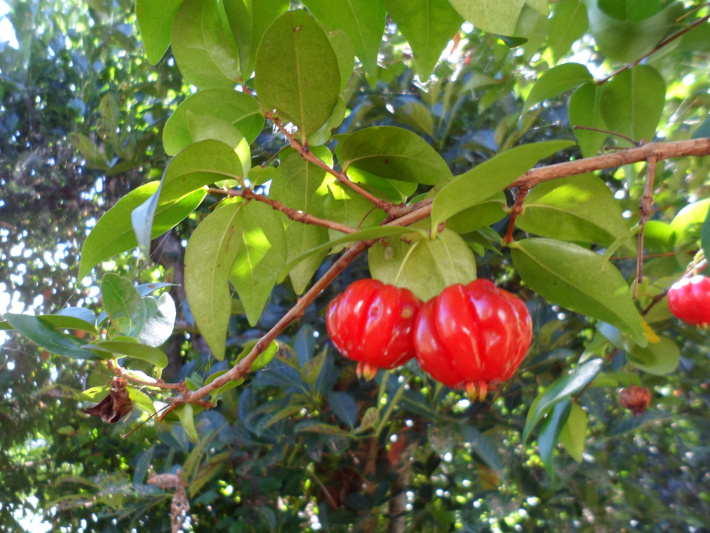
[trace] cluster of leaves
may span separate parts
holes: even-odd
[[[134,177],[83,242],[77,281],[138,247],[148,253],[155,238],[178,233],[188,242],[167,259],[153,243],[160,266],[142,270],[139,285],[110,272],[100,280],[100,314],[78,306],[39,316],[9,313],[1,324],[76,366],[74,379],[47,379],[51,389],[88,402],[108,393],[112,371],[128,379],[135,414],[115,434],[141,422],[123,449],[100,428],[87,435],[84,415],[55,412],[67,425],[36,430],[43,443],[27,444],[28,454],[52,446],[52,476],[66,474],[52,490],[58,521],[91,519],[99,530],[115,520],[158,530],[169,522],[147,509],[172,497],[149,480],[149,469],[181,474],[199,528],[288,530],[310,522],[325,528],[406,529],[504,527],[580,527],[584,521],[614,530],[634,520],[647,528],[707,527],[706,480],[690,469],[708,455],[694,444],[709,430],[700,410],[708,397],[700,377],[707,364],[707,335],[672,322],[662,295],[700,249],[708,250],[707,160],[690,158],[658,165],[655,215],[647,222],[637,212],[645,181],[644,156],[617,169],[533,183],[519,179],[540,162],[596,155],[609,138],[604,131],[569,129],[570,124],[626,135],[619,146],[656,137],[681,141],[704,136],[709,76],[699,68],[707,57],[707,7],[695,11],[676,4],[563,0],[551,12],[543,0],[484,8],[464,1],[350,0],[350,12],[324,0],[309,0],[291,10],[288,1],[137,0],[136,13],[146,54],[160,74],[156,82],[139,61],[119,76],[127,97],[117,99],[94,85],[85,101],[100,111],[100,143],[76,132],[70,137],[87,163],[108,183],[112,176]],[[474,404],[427,378],[413,365],[364,385],[324,341],[323,306],[334,292],[364,274],[409,289],[426,300],[451,284],[486,275],[527,299],[536,327],[535,342],[517,378],[487,402]],[[149,178],[159,177],[164,160],[147,116],[164,118],[173,59],[194,91],[162,125],[162,143],[169,160],[160,179],[135,187],[143,169]],[[614,391],[633,383],[655,387],[654,408],[638,419],[620,412]],[[357,261],[323,293],[313,277],[330,282],[341,266],[329,255],[366,243],[367,265]],[[87,439],[103,462],[95,469],[61,453]],[[655,452],[641,432],[633,442],[620,437],[657,419]],[[636,284],[636,234],[644,233],[643,281]],[[113,10],[96,1],[90,15],[99,20]],[[280,319],[288,312],[305,323],[298,329]],[[616,66],[627,66],[605,81],[594,77]],[[130,104],[139,81],[146,100]],[[26,458],[3,457],[14,471]],[[83,53],[105,53],[95,40]],[[15,518],[2,506],[2,528]],[[254,375],[228,373],[240,364]],[[452,56],[438,60],[453,39]],[[136,43],[124,32],[124,50]],[[78,76],[89,91],[93,77]],[[652,53],[642,65],[626,65]],[[117,271],[133,268],[124,258]],[[174,384],[160,380],[164,368]],[[101,76],[115,68],[94,67]]]

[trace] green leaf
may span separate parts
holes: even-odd
[[[415,71],[421,81],[426,82],[431,74],[447,44],[455,35],[463,23],[463,19],[452,7],[448,0],[384,0],[385,7],[401,33],[409,42],[416,67]]]
[[[210,393],[210,394],[214,401],[218,396],[226,392],[239,386],[245,381],[241,378],[237,380],[229,381],[216,389]],[[212,374],[206,379],[204,385],[206,385],[210,383],[220,376],[227,372],[229,370],[222,370],[224,371],[219,371]]]
[[[523,442],[527,442],[531,432],[540,420],[559,402],[576,394],[589,384],[596,377],[604,363],[604,359],[594,359],[583,364],[577,366],[567,375],[557,380],[543,393],[539,396],[532,405],[528,413],[523,433]]]
[[[362,170],[381,177],[430,185],[434,185],[452,178],[451,172],[442,157],[423,139],[411,131],[396,127],[386,126],[378,126],[360,130],[347,137],[342,146],[342,166],[346,172],[351,168]]]
[[[328,36],[329,40],[337,59],[340,76],[340,88],[341,92],[345,89],[354,71],[355,66],[354,49],[351,41],[346,33],[341,30],[334,30]]]
[[[500,192],[480,203],[464,210],[451,217],[446,223],[446,227],[462,235],[473,232],[486,226],[489,226],[499,221],[506,216],[507,201],[504,193]]]
[[[333,412],[341,421],[353,428],[354,428],[357,415],[357,405],[352,395],[346,392],[331,391],[328,395],[328,403]]]
[[[172,52],[183,76],[186,80],[201,89],[216,88],[232,89],[239,79],[238,59],[223,31],[219,8],[217,2],[200,0],[183,0],[173,22],[171,34]]]
[[[212,115],[197,115],[191,111],[187,111],[188,129],[194,142],[199,142],[205,140],[216,140],[228,145],[230,147],[235,150],[242,164],[243,173],[246,174],[251,168],[251,156],[249,144],[244,137],[234,125],[228,121]]]
[[[504,36],[513,36],[522,11],[526,4],[546,17],[549,12],[546,1],[534,0],[520,0],[504,2],[475,2],[468,0],[448,0],[452,5],[465,20],[471,23],[478,29],[494,34]]]
[[[524,105],[523,112],[527,111],[536,104],[545,100],[555,98],[561,94],[571,89],[578,87],[584,83],[593,82],[593,78],[586,66],[576,63],[567,63],[555,67],[542,74],[531,90]]]
[[[324,348],[318,355],[305,362],[300,369],[300,375],[304,382],[311,385],[315,385],[320,375],[327,356],[327,350]]]
[[[572,403],[571,411],[568,418],[559,435],[559,442],[577,463],[582,462],[586,439],[588,420],[586,411],[576,403]]]
[[[78,280],[83,279],[97,264],[125,251],[135,248],[138,244],[131,221],[131,213],[137,208],[142,205],[158,190],[160,182],[151,182],[132,191],[122,198],[108,211],[101,217],[85,241],[82,249]],[[155,238],[168,231],[192,212],[202,201],[207,193],[203,190],[194,190],[179,198],[159,204],[156,208],[153,220],[151,236]]]
[[[384,31],[386,19],[386,10],[381,0],[343,0],[337,3],[330,0],[305,0],[303,3],[314,16],[331,30],[342,30],[347,34],[353,45],[355,53],[364,67],[368,75],[375,76],[377,71],[377,58]]]
[[[551,50],[555,61],[559,61],[570,49],[573,43],[582,37],[586,32],[588,28],[588,24],[587,11],[584,3],[577,0],[565,0],[554,4],[552,18],[551,16],[547,43]]]
[[[274,358],[279,349],[279,343],[273,340],[270,345],[259,354],[250,367],[250,371],[254,372],[263,368]],[[255,339],[244,344],[242,351],[237,358],[235,364],[239,362],[247,356],[259,341]]]
[[[85,343],[72,336],[57,332],[52,325],[40,318],[35,316],[18,314],[6,314],[5,317],[10,326],[20,332],[24,337],[48,351],[55,354],[81,359],[98,359],[99,357],[81,348]]]
[[[293,122],[299,129],[298,135],[304,140],[323,125],[332,113],[337,103],[340,90],[340,74],[336,56],[324,31],[318,23],[303,10],[284,12],[266,31],[257,50],[255,86],[263,108],[268,110],[275,109],[285,122]]]
[[[140,335],[147,319],[147,309],[144,300],[131,281],[113,273],[106,273],[103,277],[101,283],[101,300],[105,310],[111,321],[111,328],[109,334],[113,336],[126,336],[136,338]]]
[[[312,421],[303,421],[296,425],[295,431],[298,433],[305,432],[310,432],[328,435],[345,437],[349,437],[350,433],[336,426],[322,423],[309,423]]]
[[[412,243],[397,239],[389,239],[387,248],[379,243],[369,249],[368,262],[372,277],[385,283],[407,288],[424,301],[436,296],[447,286],[458,283],[465,284],[476,279],[476,266],[473,253],[460,236],[449,229],[445,229],[434,239],[420,238]]]
[[[705,219],[701,228],[701,246],[703,251],[706,258],[710,257],[710,209],[708,209]]]
[[[615,75],[613,79],[606,84],[601,101],[601,111],[608,129],[629,136],[637,142],[643,140],[650,142],[655,136],[656,128],[659,123],[665,102],[665,84],[660,74],[650,66],[644,65],[639,65]]]
[[[398,122],[407,125],[428,135],[434,138],[434,119],[428,107],[424,104],[415,100],[409,100],[396,108],[394,118]]]
[[[553,453],[570,412],[572,402],[568,398],[554,405],[552,410],[546,417],[541,427],[538,439],[539,450],[541,459],[550,477],[554,478],[554,473],[552,459]]]
[[[289,0],[223,0],[224,9],[238,47],[240,62],[240,69],[243,80],[247,80],[251,78],[254,68],[257,49],[262,37],[269,25],[289,8]]]
[[[174,155],[194,142],[190,132],[187,115],[188,111],[198,115],[211,115],[227,121],[236,127],[249,143],[253,142],[262,130],[264,125],[264,117],[258,102],[249,94],[229,89],[211,89],[198,91],[181,103],[167,121],[163,133],[163,140],[165,152],[169,155]]]
[[[280,279],[281,270],[287,258],[287,243],[281,217],[270,206],[253,200],[243,207],[241,246],[231,270],[229,280],[235,287],[244,306],[250,325],[256,325],[273,288]]]
[[[571,141],[547,141],[521,145],[499,154],[465,173],[458,176],[444,186],[437,194],[432,205],[431,223],[432,231],[436,231],[438,225],[452,216],[474,205],[479,204],[488,198],[501,191],[530,169],[539,161],[563,149],[573,145]]]
[[[473,426],[468,424],[461,424],[461,432],[466,444],[470,444],[474,450],[488,466],[497,472],[504,472],[503,460],[496,446],[486,436]]]
[[[241,229],[240,204],[229,204],[216,210],[201,222],[191,237],[185,253],[185,289],[193,316],[201,333],[210,347],[215,358],[219,361],[224,360],[226,339],[231,310],[231,297],[228,282],[228,277],[239,250]]]
[[[639,314],[629,293],[627,284],[618,270],[611,264],[605,261],[602,256],[580,246],[551,239],[537,238],[531,238],[511,244],[511,252],[514,265],[523,280],[534,291],[549,301],[565,308],[609,323],[630,334],[635,343],[644,346],[647,342],[644,329]]]
[[[157,301],[157,313],[149,317],[138,339],[143,344],[154,347],[158,347],[164,343],[169,339],[173,332],[176,316],[176,307],[173,299],[168,292],[161,294]]]
[[[628,351],[626,355],[628,363],[632,366],[652,375],[666,375],[675,370],[680,360],[680,352],[678,347],[675,342],[662,336],[659,343],[649,343],[646,347],[634,346]]]
[[[322,218],[324,214],[324,206],[328,191],[328,185],[335,179],[319,167],[302,159],[297,152],[290,150],[282,153],[281,163],[277,169],[277,175],[273,178],[270,190],[270,198],[277,200],[290,207]],[[280,218],[284,221],[289,263],[295,258],[328,241],[328,230],[324,227],[296,222],[281,214]],[[290,271],[290,278],[296,293],[301,295],[328,251],[323,249],[322,253],[313,255],[302,261]],[[332,155],[325,147],[314,147],[313,153],[330,166],[332,163]]]
[[[524,231],[547,237],[570,241],[591,242],[608,245],[628,232],[628,228],[623,218],[621,208],[610,190],[602,180],[592,174],[585,174],[542,183],[533,189],[524,202],[524,212],[516,219],[516,225]]]
[[[90,167],[106,170],[109,166],[105,153],[92,141],[84,135],[76,132],[70,132],[68,135],[70,141],[79,151]]]
[[[321,146],[330,140],[331,136],[331,131],[341,125],[345,117],[346,109],[346,104],[342,96],[339,96],[336,106],[327,121],[316,131],[308,137],[308,142],[310,147]]]
[[[165,353],[153,347],[136,342],[120,341],[98,341],[83,348],[87,349],[101,351],[142,360],[148,362],[161,370],[168,366],[168,359]]]
[[[68,309],[65,309],[56,314],[39,316],[44,322],[57,329],[69,329],[85,331],[94,335],[98,335],[98,331],[95,326],[95,318],[91,312],[87,309],[79,308],[67,308],[70,309],[86,311],[90,317],[83,313],[82,314],[86,318],[92,318],[91,321],[69,315],[65,311]]]
[[[368,408],[363,415],[359,426],[356,430],[356,432],[361,432],[373,428],[378,424],[379,414],[377,407],[368,407]]]
[[[194,422],[194,413],[192,404],[181,404],[176,410],[178,418],[179,418],[181,425],[189,439],[193,444],[197,443],[199,439]]]
[[[589,83],[581,86],[572,94],[568,106],[569,121],[572,126],[583,126],[601,129],[607,129],[601,110],[601,103],[604,87],[600,87],[593,83]],[[607,133],[581,129],[574,129],[573,132],[578,141],[581,150],[584,157],[591,157],[597,155],[608,135]]]
[[[586,0],[589,22],[589,28],[601,53],[609,60],[621,63],[628,63],[643,57],[647,53],[677,26],[676,20],[683,15],[682,3],[676,2],[653,16],[646,16],[641,20],[633,16],[622,19],[611,16],[600,7],[600,0]],[[614,2],[605,2],[606,6],[614,6]]]
[[[170,45],[172,25],[178,10],[183,0],[136,0],[136,18],[148,61],[155,66],[162,58]]]
[[[695,129],[691,137],[691,138],[695,139],[702,138],[710,138],[710,115],[708,115],[701,125]]]
[[[710,197],[702,200],[689,204],[681,209],[671,222],[670,229],[676,234],[678,243],[683,244],[689,241],[694,241],[702,237],[703,228],[705,224],[705,221],[710,213]]]
[[[325,218],[353,228],[364,229],[378,226],[385,218],[385,213],[380,209],[374,209],[371,202],[340,183],[334,182],[329,184],[329,194],[325,201],[324,208]],[[347,235],[339,231],[329,229],[329,235],[331,242]],[[336,252],[345,247],[345,244],[333,248],[332,253]]]

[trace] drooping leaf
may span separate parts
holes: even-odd
[[[339,2],[333,2],[329,0],[307,0],[303,2],[314,16],[331,30],[342,30],[347,34],[353,45],[355,53],[369,75],[374,76],[377,70],[377,58],[386,21],[386,11],[382,0],[343,0]]]
[[[587,83],[578,88],[571,96],[568,106],[569,121],[572,126],[582,126],[600,129],[607,129],[601,110],[601,103],[604,87],[600,87],[593,83]],[[596,131],[581,129],[574,129],[573,131],[584,157],[591,157],[597,155],[608,134]]]
[[[524,202],[524,212],[516,220],[517,226],[524,231],[547,237],[570,241],[591,242],[608,245],[628,232],[628,228],[622,216],[622,211],[610,190],[601,179],[591,174],[583,174],[540,184],[531,191]]]
[[[284,12],[266,31],[256,54],[256,67],[255,86],[263,108],[269,110],[275,109],[284,122],[293,122],[299,129],[298,135],[302,140],[322,126],[331,114],[337,103],[340,90],[340,73],[336,56],[324,31],[318,23],[304,11]]]
[[[646,347],[634,346],[626,353],[628,363],[632,366],[650,374],[657,375],[666,375],[675,370],[680,360],[680,351],[676,343],[666,337],[661,337],[660,342],[654,343],[649,343]]]
[[[142,186],[126,195],[101,217],[84,242],[82,250],[78,279],[83,279],[98,264],[118,254],[136,247],[138,243],[132,226],[131,213],[137,208],[145,203],[155,193],[159,186],[160,182],[152,182]],[[192,212],[202,201],[206,194],[205,190],[194,190],[183,196],[156,206],[152,225],[151,238],[155,238],[168,231]]]
[[[564,0],[553,5],[553,13],[551,18],[547,42],[556,61],[559,61],[570,49],[573,43],[579,39],[586,33],[588,26],[587,10],[583,2],[576,0]]]
[[[554,98],[567,91],[577,87],[585,83],[592,82],[593,78],[586,66],[576,63],[565,63],[549,70],[542,74],[533,87],[527,97],[523,110],[524,112],[528,110],[536,104],[545,100]]]
[[[174,19],[171,32],[171,41],[173,54],[184,78],[201,89],[218,88],[232,89],[239,79],[238,59],[223,31],[219,8],[216,2],[197,0],[183,0]]]
[[[549,301],[565,308],[609,323],[628,333],[637,344],[645,346],[647,342],[640,316],[629,293],[627,284],[618,270],[611,264],[605,261],[602,256],[575,244],[544,238],[530,238],[512,244],[511,252],[514,266],[524,281],[536,292]]]
[[[228,277],[240,248],[241,220],[239,216],[240,204],[230,204],[216,210],[201,222],[191,237],[185,253],[185,289],[193,316],[201,333],[210,347],[215,358],[220,361],[224,359],[226,338],[231,309],[231,297],[228,282]]]
[[[263,203],[252,201],[243,207],[241,246],[229,276],[230,282],[234,285],[243,304],[250,324],[256,325],[273,288],[280,278],[281,270],[287,258],[287,243],[282,220],[271,207]]]
[[[575,402],[572,405],[569,416],[559,436],[559,442],[576,462],[581,463],[586,441],[587,425],[587,412]]]
[[[48,351],[56,354],[81,359],[97,359],[101,357],[81,348],[85,343],[75,337],[56,331],[52,325],[40,318],[32,315],[14,314],[6,314],[5,317],[10,326],[18,331],[26,338]]]
[[[416,73],[423,82],[428,79],[444,49],[459,29],[463,21],[461,17],[447,0],[384,0],[385,6],[401,33],[409,42],[416,67]]]
[[[111,322],[110,335],[115,336],[124,336],[138,338],[147,320],[147,309],[143,298],[130,280],[113,273],[106,273],[103,277],[101,283],[101,300],[105,310]]]
[[[328,191],[328,185],[335,179],[319,167],[302,159],[294,150],[283,154],[277,174],[273,179],[270,191],[270,197],[281,202],[293,209],[300,210],[318,217],[324,217],[324,206]],[[285,215],[280,216],[284,222],[289,261],[312,249],[328,241],[328,230],[324,227],[307,224],[288,219]],[[324,250],[322,254],[314,255],[296,265],[290,272],[290,279],[297,294],[302,294],[328,250]],[[325,147],[314,147],[313,153],[328,164],[332,164],[332,155]]]
[[[570,413],[572,403],[569,399],[565,399],[555,405],[547,415],[541,427],[538,439],[539,450],[541,459],[550,477],[554,477],[554,473],[552,461],[553,452],[558,443],[560,435]]]
[[[169,47],[173,22],[183,0],[136,0],[136,18],[147,57],[150,63],[154,65],[160,61]]]
[[[644,140],[650,142],[654,137],[665,103],[665,84],[660,74],[653,68],[647,65],[639,65],[615,75],[605,86],[601,101],[601,110],[607,129],[629,136],[636,141]]]
[[[452,5],[465,20],[471,23],[478,29],[501,36],[513,36],[523,8],[527,5],[546,17],[549,13],[547,2],[536,0],[519,0],[504,2],[474,2],[467,0],[448,0]]]
[[[446,229],[434,239],[420,238],[412,243],[397,239],[387,239],[388,247],[379,243],[369,249],[368,262],[372,277],[385,283],[407,288],[425,302],[435,296],[448,286],[457,283],[466,284],[476,278],[476,266],[473,253],[460,236],[451,230]]]
[[[351,168],[362,170],[384,178],[413,182],[429,185],[434,185],[452,178],[451,172],[442,157],[423,139],[409,130],[388,126],[377,126],[360,130],[348,136],[343,143],[341,151],[343,168],[346,172]]]
[[[289,8],[289,0],[223,0],[224,9],[238,47],[241,75],[244,80],[250,79],[253,72],[258,45],[268,26]]]
[[[174,155],[194,142],[189,129],[187,114],[191,112],[197,115],[211,115],[229,121],[251,144],[264,127],[264,117],[258,102],[249,94],[229,89],[219,89],[200,90],[181,103],[167,121],[163,133],[163,140],[165,152],[169,155]]]
[[[439,191],[433,202],[431,218],[432,230],[436,231],[437,226],[443,221],[467,208],[478,204],[502,190],[535,165],[538,161],[572,145],[571,141],[547,141],[521,145],[504,152],[477,166],[467,172],[456,177]]]
[[[532,405],[528,413],[525,426],[522,437],[524,442],[527,442],[531,432],[537,424],[550,410],[555,405],[561,401],[568,398],[580,391],[596,377],[604,363],[603,359],[597,358],[577,366],[567,375],[559,379],[555,382],[543,393],[539,396]]]
[[[174,301],[168,292],[161,294],[157,301],[157,313],[149,317],[138,339],[143,344],[153,347],[157,347],[163,344],[169,339],[173,332],[176,316],[176,309]]]
[[[165,353],[153,347],[138,342],[118,341],[99,341],[85,346],[85,349],[101,351],[142,360],[148,362],[161,370],[165,368],[168,364],[168,359]]]

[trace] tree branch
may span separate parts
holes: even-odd
[[[232,197],[242,197],[246,199],[251,199],[268,204],[274,209],[283,213],[291,219],[295,221],[307,224],[317,225],[349,234],[357,232],[357,229],[329,220],[320,218],[300,210],[293,209],[280,202],[256,193],[249,189],[235,189],[227,190],[211,188],[207,190],[212,194],[226,195]]]

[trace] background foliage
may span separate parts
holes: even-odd
[[[463,531],[701,531],[710,528],[707,464],[708,332],[673,320],[661,295],[708,243],[708,158],[687,157],[658,162],[653,211],[645,230],[644,275],[635,305],[624,291],[612,300],[611,287],[629,288],[636,274],[635,238],[647,167],[639,162],[541,184],[531,190],[517,219],[513,248],[502,246],[516,194],[505,188],[540,159],[549,164],[594,156],[605,148],[629,148],[629,141],[571,125],[613,130],[635,140],[681,141],[708,136],[708,7],[690,2],[528,1],[479,11],[474,2],[349,1],[350,15],[327,2],[94,0],[85,2],[9,1],[17,45],[0,44],[0,294],[5,330],[0,358],[0,531],[20,531],[23,516],[43,515],[45,523],[62,531],[169,530],[176,485],[151,475],[181,473],[191,514],[184,529],[230,531],[354,530]],[[426,298],[460,277],[487,277],[526,300],[535,324],[534,344],[516,377],[485,401],[474,403],[431,380],[413,363],[364,383],[355,377],[355,365],[339,356],[327,340],[322,313],[330,299],[355,279],[371,276],[407,284]],[[426,232],[446,220],[446,230],[403,260],[409,245],[394,237],[359,257],[283,333],[243,380],[213,391],[216,409],[184,404],[159,423],[147,417],[172,399],[170,392],[132,384],[133,414],[112,427],[80,411],[105,396],[112,375],[104,354],[113,354],[141,380],[157,376],[195,390],[229,368],[297,302],[297,298],[334,263],[338,229],[297,223],[259,201],[228,200],[218,187],[252,185],[253,193],[355,229],[376,228],[386,215],[301,156],[285,121],[296,124],[295,142],[309,140],[310,153],[396,205],[430,198],[455,176],[466,176],[434,201],[432,216],[416,227]],[[650,410],[637,418],[619,405],[618,390],[634,382],[652,389]],[[258,239],[229,252],[230,232],[259,236],[272,247],[258,247]],[[283,264],[322,244],[281,283]],[[608,76],[694,24],[633,68]],[[50,315],[70,305],[72,314],[44,322],[20,314]],[[140,206],[152,224],[131,226],[130,213]],[[229,257],[229,266],[205,276],[211,258]],[[441,264],[440,243],[456,252],[456,265]],[[219,309],[224,320],[205,320],[203,309]],[[244,254],[263,260],[255,274]],[[387,169],[380,161],[382,146],[390,150]],[[261,111],[279,110],[265,125]],[[554,281],[539,272],[556,267]],[[218,185],[206,196],[202,184]]]

